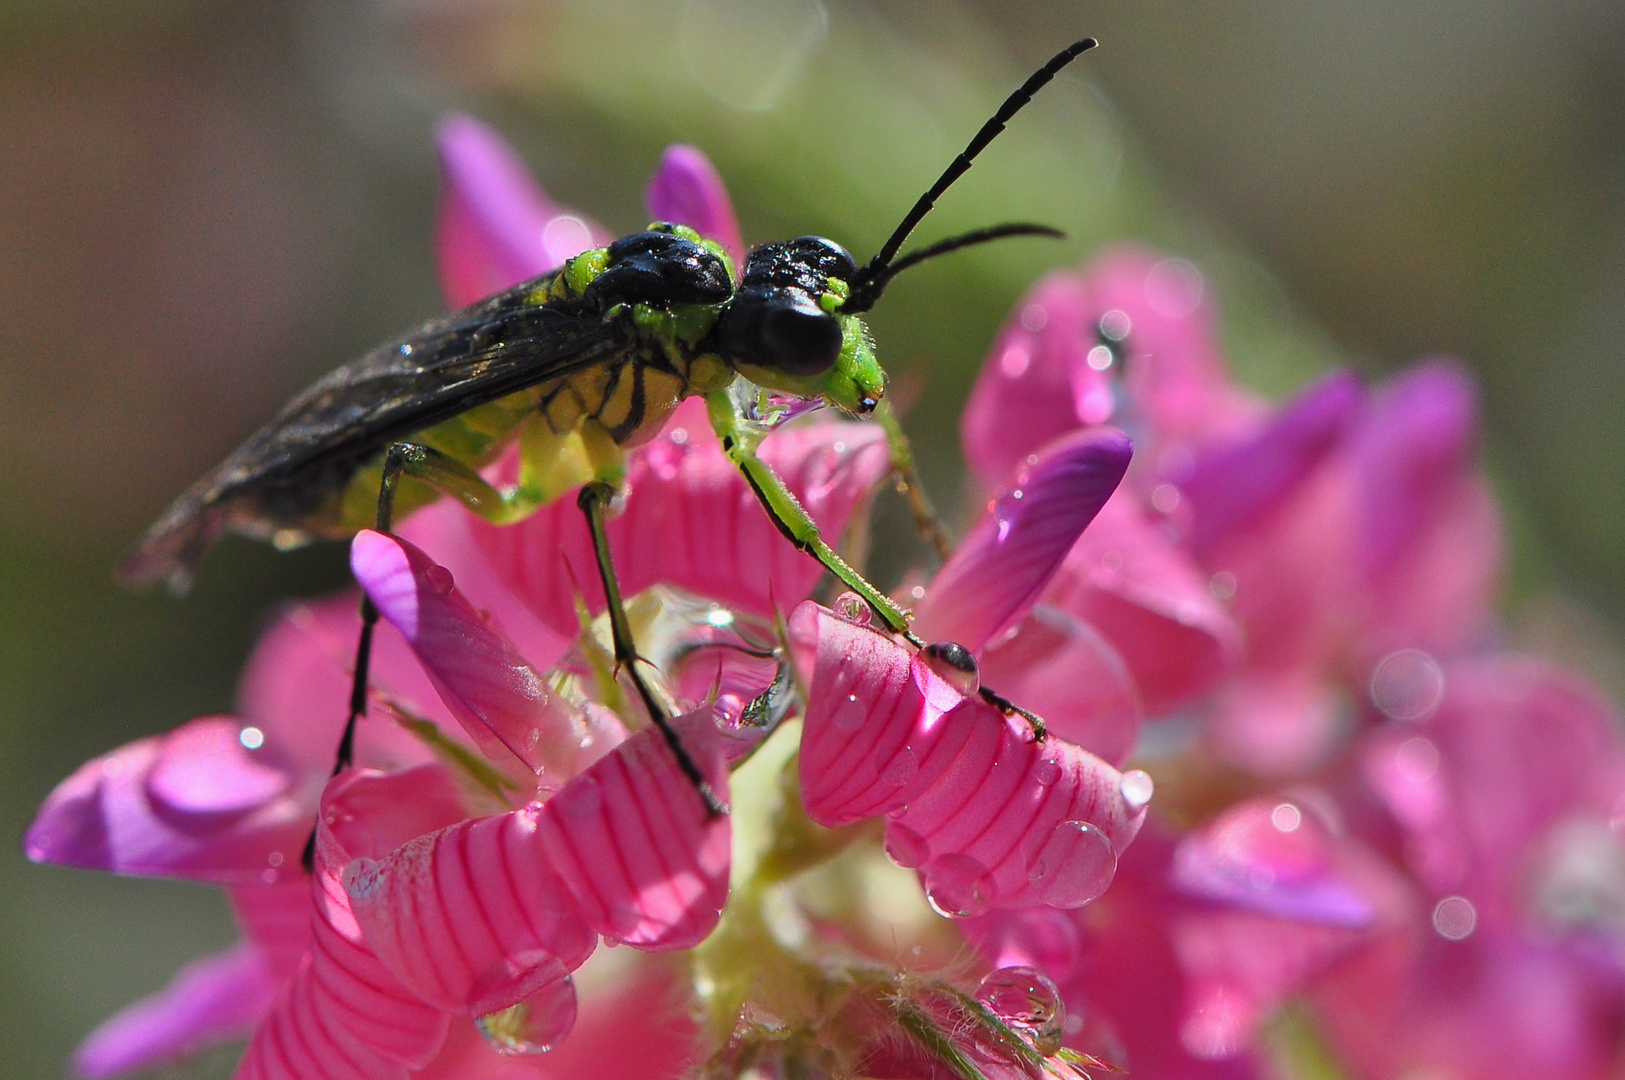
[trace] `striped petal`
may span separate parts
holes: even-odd
[[[988,512],[937,575],[915,611],[914,632],[929,641],[953,641],[976,653],[1024,616],[1075,543],[1121,481],[1133,452],[1129,437],[1112,428],[1072,434],[1046,450],[1035,463],[1017,472],[1006,490],[994,499]]]
[[[900,808],[929,775],[922,776],[921,764],[938,742],[946,713],[960,705],[961,696],[892,638],[843,620],[811,602],[800,605],[789,620],[790,639],[803,680],[809,687],[799,765],[802,795],[808,815],[822,826],[837,827]]]
[[[667,148],[647,189],[647,205],[653,219],[688,225],[704,236],[717,242],[729,253],[737,267],[743,268],[745,249],[731,200],[720,176],[705,154],[693,146],[675,143]]]
[[[936,778],[887,821],[887,846],[895,859],[920,868],[928,894],[940,911],[957,916],[975,916],[993,906],[1047,905],[1063,908],[1079,907],[1101,896],[1115,874],[1117,857],[1137,833],[1146,813],[1145,802],[1124,797],[1121,774],[1108,764],[1057,737],[1036,743],[1024,719],[1012,720],[978,699],[968,699],[944,718],[945,731],[919,769]]]
[[[412,648],[446,706],[487,755],[501,761],[509,752],[529,769],[560,784],[573,773],[583,740],[589,733],[581,717],[550,691],[544,678],[472,606],[456,588],[451,573],[409,542],[370,529],[355,536],[351,549],[352,572],[385,619],[395,626]]]
[[[591,953],[597,937],[576,912],[569,892],[540,855],[537,837],[538,805],[526,809],[462,823],[410,841],[378,860],[358,859],[344,869],[343,880],[358,926],[380,961],[418,996],[444,1010],[478,1017],[511,1007],[526,998],[526,976],[552,962],[574,971]]]
[[[606,937],[649,950],[689,948],[703,940],[715,926],[727,897],[732,827],[728,815],[712,816],[658,729],[651,726],[638,732],[569,783],[543,806],[536,828],[540,849],[565,883],[590,927]],[[715,725],[709,709],[687,714],[673,722],[684,747],[719,795],[727,791],[727,774]]]
[[[567,258],[612,239],[599,225],[553,204],[515,152],[492,128],[469,116],[454,113],[442,122],[437,136],[445,184],[437,226],[437,247],[443,291],[451,308],[461,308],[525,280],[560,267]]]

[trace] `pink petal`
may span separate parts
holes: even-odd
[[[689,948],[703,940],[715,926],[727,897],[731,835],[728,816],[711,816],[694,785],[680,770],[676,758],[659,731],[651,726],[637,733],[569,783],[542,807],[537,834],[542,852],[565,883],[586,920],[600,935],[650,950]],[[674,724],[684,746],[719,795],[727,791],[727,775],[716,730],[709,709],[681,716]]]
[[[250,751],[242,740],[254,741],[261,733],[233,718],[217,717],[196,719],[166,735],[140,740],[84,765],[52,792],[26,836],[25,849],[32,860],[125,873],[180,877],[219,882],[255,881],[295,858],[310,830],[312,806],[299,795],[270,742]],[[237,792],[220,779],[242,784]]]
[[[774,606],[787,607],[810,595],[824,570],[782,537],[735,468],[726,460],[705,416],[704,402],[696,399],[681,406],[658,438],[638,449],[631,459],[625,508],[609,524],[612,554],[624,592],[629,595],[660,582],[715,600],[742,613],[772,617]],[[494,568],[540,620],[573,637],[577,630],[574,597],[579,590],[594,611],[602,611],[602,593],[586,527],[573,499],[567,496],[516,526],[500,529],[476,523],[469,527]],[[851,515],[890,471],[883,434],[873,424],[816,422],[777,431],[760,447],[763,459],[776,469],[828,537],[839,537]]]
[[[967,461],[982,483],[992,488],[1014,472],[1030,454],[1076,428],[1107,422],[1115,408],[1110,374],[1089,368],[1087,352],[1100,343],[1096,331],[1100,314],[1081,275],[1070,273],[1053,273],[1045,277],[1024,296],[1005,323],[973,389],[961,419],[961,433]]]
[[[436,231],[443,288],[451,307],[459,309],[515,284],[559,267],[567,258],[608,241],[610,236],[593,222],[563,210],[549,200],[512,148],[492,129],[470,116],[454,114],[441,123],[438,139],[446,186]]]
[[[1283,778],[1301,776],[1326,763],[1336,750],[1343,735],[1343,699],[1322,670],[1305,663],[1280,670],[1269,668],[1245,671],[1222,687],[1208,712],[1205,736],[1211,748],[1221,760],[1260,776]]]
[[[273,882],[260,881],[228,887],[228,897],[246,938],[255,948],[278,983],[292,976],[311,947],[311,896],[308,878],[301,872],[281,873]]]
[[[526,809],[458,824],[407,842],[379,860],[359,859],[345,867],[343,878],[353,912],[367,942],[383,964],[421,998],[445,1010],[476,1017],[506,1009],[529,996],[525,975],[553,964],[574,971],[594,949],[596,936],[575,911],[570,893],[541,856],[537,836],[538,805]]]
[[[1043,717],[1049,732],[1121,768],[1134,748],[1143,715],[1139,695],[1132,676],[1118,651],[1090,626],[1057,609],[1039,605],[1010,634],[988,649],[980,661],[981,680],[1006,698]]]
[[[1020,471],[938,574],[915,611],[914,632],[929,641],[953,641],[976,653],[1021,618],[1044,588],[1078,538],[1120,482],[1132,455],[1132,445],[1124,434],[1111,429],[1077,433],[1048,448],[1038,460]]]
[[[666,149],[647,189],[647,205],[653,219],[691,226],[702,235],[719,243],[729,253],[738,269],[743,267],[745,249],[729,195],[723,181],[706,155],[692,145],[674,144]]]
[[[126,1008],[97,1027],[74,1053],[74,1067],[79,1075],[96,1080],[178,1061],[209,1045],[241,1037],[270,1009],[279,985],[257,950],[245,943],[184,966],[163,990]]]
[[[1359,551],[1365,573],[1376,577],[1404,551],[1435,512],[1441,492],[1470,467],[1477,436],[1477,412],[1472,379],[1457,362],[1445,360],[1412,366],[1381,391],[1373,402],[1370,416],[1355,447],[1362,504],[1370,509],[1363,517],[1365,527]]]
[[[920,768],[940,738],[945,715],[961,703],[961,696],[891,638],[847,622],[809,601],[792,613],[789,628],[796,664],[809,688],[799,766],[803,800],[809,817],[826,827],[837,827],[900,808],[919,785],[934,779]]]
[[[1312,811],[1279,799],[1255,799],[1232,806],[1212,822],[1182,839],[1175,853],[1171,879],[1185,893],[1286,919],[1335,927],[1358,928],[1371,925],[1375,917],[1374,904],[1336,867],[1333,841]]]
[[[322,962],[315,955],[295,975],[270,1014],[253,1035],[233,1080],[406,1080],[409,1066],[378,1053],[374,1048],[345,1029],[346,1014],[334,1007],[334,995],[312,969]],[[427,1024],[436,1044],[444,1038],[445,1018],[407,1017]]]
[[[1209,590],[1207,581],[1181,550],[1175,547],[1135,504],[1132,493],[1120,491],[1104,504],[1098,516],[1068,555],[1043,601],[1092,625],[1120,652],[1133,675],[1148,714],[1159,715],[1207,691],[1240,658],[1241,642],[1238,626]]]
[[[921,773],[936,778],[922,790],[911,792],[906,807],[888,816],[887,845],[896,860],[921,868],[928,893],[939,908],[953,914],[978,914],[988,907],[1044,904],[1064,908],[1079,907],[1101,896],[1115,873],[1118,854],[1128,845],[1144,820],[1145,804],[1130,805],[1121,792],[1121,773],[1104,762],[1056,737],[1036,744],[1024,719],[1010,720],[979,699],[969,699],[944,717],[944,734],[919,763]]]
[[[1340,371],[1317,382],[1282,407],[1267,424],[1241,442],[1210,449],[1199,456],[1188,480],[1179,485],[1192,508],[1190,543],[1199,554],[1209,549],[1218,539],[1245,528],[1280,503],[1341,440],[1365,405],[1365,396],[1356,375]]]
[[[409,543],[375,531],[363,530],[352,540],[351,570],[383,615],[410,644],[449,710],[488,755],[500,759],[503,746],[533,772],[549,774],[558,784],[571,775],[586,729],[580,718],[548,689],[545,679],[501,635],[495,632],[456,589],[450,572]]]

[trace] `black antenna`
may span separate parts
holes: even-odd
[[[843,310],[858,312],[866,310],[877,300],[885,283],[895,272],[887,273],[888,268],[908,236],[933,207],[937,199],[970,168],[973,161],[986,146],[1003,131],[1007,122],[1031,101],[1035,94],[1076,58],[1098,44],[1095,39],[1086,37],[1063,49],[1012,93],[932,186],[917,202],[873,259],[859,271],[853,282],[852,300],[843,306]]]
[[[890,281],[903,271],[927,260],[965,248],[1008,237],[1031,236],[1065,239],[1067,234],[1051,226],[1032,223],[1005,223],[985,227],[947,238],[908,253],[862,282],[869,304],[855,309],[851,300],[841,308],[848,313],[866,311]]]

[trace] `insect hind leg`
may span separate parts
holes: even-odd
[[[639,669],[642,658],[638,655],[613,566],[605,524],[605,509],[616,493],[612,485],[595,480],[583,486],[577,501],[587,520],[605,598],[616,662],[627,674],[652,721],[659,730],[675,756],[680,770],[694,786],[712,816],[727,814],[727,809],[711,787],[672,725],[668,711],[650,687]]]

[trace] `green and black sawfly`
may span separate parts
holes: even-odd
[[[756,247],[739,273],[722,247],[685,226],[663,223],[576,256],[560,268],[436,321],[333,371],[302,393],[173,504],[123,563],[120,575],[134,583],[165,581],[181,591],[210,545],[231,531],[291,546],[317,538],[347,536],[370,525],[386,532],[397,514],[447,495],[496,524],[516,521],[575,487],[595,543],[617,661],[711,809],[722,811],[642,675],[604,535],[604,514],[625,475],[625,449],[655,436],[682,398],[703,396],[720,442],[781,532],[865,601],[891,631],[913,640],[906,613],[840,557],[777,475],[755,453],[769,427],[750,414],[741,379],[758,392],[819,402],[854,415],[879,414],[892,438],[895,465],[913,480],[905,442],[883,403],[886,381],[863,318],[897,274],[932,257],[1003,237],[1061,234],[1045,226],[1011,222],[955,236],[899,257],[901,246],[939,198],[1041,87],[1096,42],[1087,37],[1063,49],[1012,93],[901,222],[874,257],[861,266],[835,241],[809,236]],[[335,772],[350,765],[356,720],[366,711],[368,659],[377,611],[365,600],[350,709]],[[477,472],[517,440],[519,482],[498,489]],[[916,481],[907,484],[921,528],[941,536]]]

